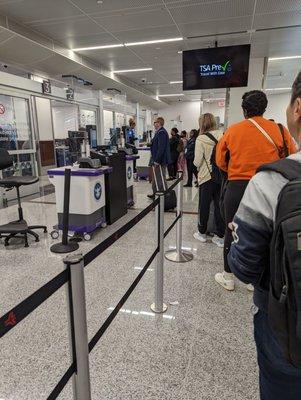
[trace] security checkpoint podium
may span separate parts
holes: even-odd
[[[113,169],[108,166],[95,169],[70,167],[71,171],[70,197],[69,216],[69,232],[73,232],[77,234],[82,234],[85,240],[90,240],[94,231],[101,227],[107,226],[106,211],[105,174],[111,173]],[[62,231],[64,191],[64,175],[66,167],[62,167],[48,170],[48,176],[50,181],[55,187],[56,204],[58,216],[58,224],[50,235],[54,238],[58,238],[60,229]]]
[[[139,155],[127,155],[126,158],[126,172],[127,192],[127,203],[128,207],[132,207],[133,206],[135,202],[134,189],[134,161],[139,159]]]

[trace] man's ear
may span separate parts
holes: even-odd
[[[301,98],[297,98],[295,101],[293,108],[293,115],[295,122],[300,123],[301,121]]]

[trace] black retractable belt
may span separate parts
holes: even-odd
[[[69,274],[66,269],[46,284],[13,308],[0,318],[0,338],[13,328],[18,324],[45,301],[50,297],[59,289],[69,280]]]

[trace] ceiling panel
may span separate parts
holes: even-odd
[[[258,51],[259,46],[265,46],[265,52],[264,56],[276,57],[277,56],[285,56],[290,55],[301,54],[301,28],[296,28],[294,29],[289,29],[270,31],[261,32],[257,32],[252,35],[252,42],[254,51]],[[299,63],[301,67],[301,64],[299,59]]]
[[[117,48],[113,49],[107,49],[99,50],[83,51],[79,54],[85,55],[94,61],[100,63],[105,66],[109,69],[116,69],[133,68],[148,67],[141,60],[131,53],[129,49],[125,48]]]
[[[21,22],[26,23],[35,21],[40,20],[44,20],[66,18],[70,18],[82,14],[66,0],[43,0],[21,0],[19,1],[7,1],[4,3],[0,3],[0,13],[1,13],[10,17],[16,18]]]
[[[12,38],[14,35],[13,33],[5,29],[0,29],[0,47],[2,42],[3,44],[3,42],[8,40]]]
[[[143,8],[150,8],[156,6],[162,6],[162,0],[106,0],[101,4],[97,4],[95,0],[73,0],[71,1],[82,9],[87,13],[104,13],[120,11],[125,10],[133,10]]]
[[[257,0],[256,13],[272,13],[280,11],[285,11],[301,10],[301,4],[300,0]]]
[[[244,16],[252,15],[254,6],[254,0],[227,0],[229,1],[217,2],[207,2],[203,4],[201,3],[195,2],[195,5],[188,6],[186,5],[181,7],[177,6],[169,7],[170,11],[171,11],[174,18],[178,24],[198,22],[206,21],[209,19],[222,20],[226,18]]]
[[[77,74],[81,69],[81,65],[77,64],[72,61],[62,57],[59,55],[53,54],[51,57],[45,60],[38,61],[30,63],[33,68],[38,70],[43,71],[47,70],[48,74],[56,76],[62,77],[63,74]]]
[[[82,36],[73,36],[62,38],[59,39],[60,42],[69,48],[77,48],[93,46],[108,45],[114,44],[118,44],[121,42],[110,35],[109,33],[103,33],[87,35],[86,35],[84,31]],[[84,55],[89,55],[89,52],[86,51]]]
[[[14,62],[20,64],[26,65],[31,64],[36,61],[47,59],[49,57],[53,54],[50,49],[43,48],[42,46],[38,46],[33,42],[26,40],[19,36],[14,36],[11,40],[1,43],[0,44],[0,53],[2,59],[8,62]]]
[[[130,47],[136,53],[146,61],[151,62],[157,59],[161,59],[161,61],[168,62],[171,60],[178,59],[179,57],[178,51],[182,50],[183,46],[183,42],[177,42],[173,43],[162,43],[150,45]]]
[[[254,21],[254,26],[253,24],[254,29],[269,28],[284,27],[288,26],[301,24],[301,7],[299,11],[279,13],[270,14],[256,15]],[[301,5],[301,0],[300,3]]]
[[[198,22],[185,24],[180,24],[179,27],[184,36],[187,37],[201,35],[206,35],[211,34],[232,32],[243,31],[247,30],[251,28],[251,23],[252,19],[250,15],[246,17],[237,17],[229,19],[219,20],[218,21],[214,20],[205,21],[201,23]]]
[[[86,17],[75,17],[75,18],[68,20],[53,22],[46,22],[40,23],[30,24],[31,27],[48,36],[53,39],[58,40],[65,43],[67,38],[95,35],[105,31],[101,27],[92,21]]]
[[[125,15],[105,17],[94,17],[99,23],[107,29],[111,31],[131,30],[133,29],[137,30],[151,27],[152,28],[168,25],[173,25],[173,22],[169,14],[166,10],[145,11],[142,13],[136,14],[135,12]],[[162,37],[159,29],[157,35]],[[138,40],[140,38],[135,38]]]
[[[179,37],[179,32],[174,24],[173,26],[169,25],[171,26],[166,26],[158,28],[146,27],[140,30],[136,30],[134,25],[132,30],[125,31],[121,31],[118,26],[111,27],[111,32],[114,32],[114,35],[119,38],[123,42],[133,42],[151,40],[162,39],[166,38]],[[169,46],[166,43],[165,46]]]

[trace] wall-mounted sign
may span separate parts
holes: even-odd
[[[67,100],[74,100],[74,89],[70,88],[69,88],[67,89],[66,90],[66,96]]]
[[[51,85],[50,81],[46,80],[43,80],[42,86],[42,90],[44,94],[51,94]]]
[[[2,104],[0,104],[0,115],[6,114],[5,113],[5,106]]]

